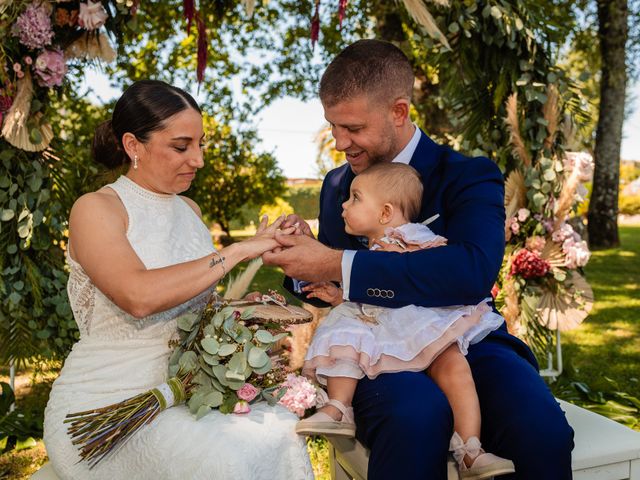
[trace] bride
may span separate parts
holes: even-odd
[[[215,411],[197,421],[184,405],[165,410],[149,425],[142,428],[124,446],[89,471],[87,462],[79,462],[78,449],[72,444],[63,422],[67,413],[83,411],[115,403],[155,387],[167,380],[168,341],[176,335],[176,317],[201,307],[218,281],[238,263],[256,257],[278,245],[273,236],[282,219],[269,226],[264,219],[254,237],[216,251],[195,202],[178,194],[188,189],[203,161],[202,151],[203,131],[201,112],[193,97],[182,90],[159,81],[138,81],[126,90],[115,106],[112,119],[99,127],[93,145],[95,159],[112,169],[129,162],[128,172],[113,183],[75,201],[69,220],[68,262],[71,270],[68,287],[70,301],[81,335],[53,386],[45,413],[44,440],[51,463],[61,479],[292,479],[313,479],[304,441],[293,432],[297,418],[282,407],[257,404],[248,415],[225,415]]]

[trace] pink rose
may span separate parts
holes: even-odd
[[[241,400],[235,404],[233,411],[233,413],[238,414],[245,414],[250,412],[251,410],[249,405],[247,401]]]
[[[530,211],[528,209],[524,208],[520,208],[517,213],[518,219],[520,222],[524,222],[529,216],[530,215]]]
[[[249,383],[245,383],[236,393],[237,393],[238,398],[247,402],[251,402],[258,394],[259,390]]]
[[[511,220],[511,224],[510,226],[511,230],[514,235],[518,235],[520,231],[520,225],[515,217],[514,216]]]

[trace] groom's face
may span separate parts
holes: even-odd
[[[333,105],[329,105],[323,102],[323,106],[326,120],[330,123],[337,150],[345,153],[346,159],[356,175],[375,163],[390,162],[398,152],[398,141],[391,107],[371,99],[364,94],[350,99],[344,100]]]

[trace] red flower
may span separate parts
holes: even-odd
[[[515,256],[512,261],[510,275],[521,275],[523,278],[528,279],[542,277],[548,273],[550,269],[550,264],[539,256],[537,253],[526,249],[521,249]]]
[[[500,289],[497,284],[494,284],[493,288],[491,290],[491,296],[495,299],[499,293],[500,291]]]
[[[339,8],[338,15],[340,28],[341,28],[343,20],[346,14],[347,0],[339,0]]]
[[[6,95],[2,95],[1,97],[0,95],[0,113],[3,113],[7,111],[11,108],[12,104],[12,98]]]
[[[320,0],[316,0],[315,5],[315,10],[314,14],[312,18],[311,27],[311,35],[312,49],[318,41],[319,35],[320,25],[319,12],[319,8]]]

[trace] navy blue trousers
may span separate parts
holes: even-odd
[[[516,351],[513,345],[503,339],[490,336],[481,342],[470,347],[467,358],[472,370],[482,412],[481,441],[485,450],[513,461],[517,473],[499,478],[515,480],[571,480],[571,451],[573,447],[573,431],[567,422],[563,412],[533,365]],[[353,403],[357,428],[357,438],[370,449],[368,476],[370,480],[410,479],[425,480],[446,480],[446,457],[453,428],[452,412],[444,394],[425,373],[405,372],[379,375],[374,381],[366,378],[359,381]]]

